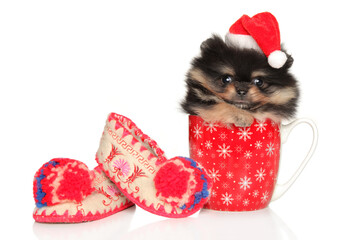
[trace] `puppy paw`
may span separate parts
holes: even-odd
[[[235,126],[240,127],[247,127],[251,126],[254,120],[254,118],[250,115],[238,115],[233,117],[233,122]]]

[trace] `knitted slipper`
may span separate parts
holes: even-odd
[[[207,202],[209,195],[209,190],[211,186],[210,179],[203,169],[194,161],[188,158],[181,157],[177,157],[167,160],[163,151],[158,147],[157,143],[145,134],[129,119],[121,115],[111,113],[107,119],[105,128],[100,142],[100,146],[96,155],[96,159],[99,165],[127,198],[142,208],[152,213],[167,217],[177,218],[189,216],[197,211]]]
[[[33,187],[34,197],[36,203],[36,207],[33,214],[34,219],[38,222],[59,223],[73,223],[97,220],[108,216],[120,211],[133,205],[117,188],[106,176],[100,168],[96,167],[93,171],[89,171],[88,167],[82,162],[65,158],[56,158],[44,164],[35,174]]]

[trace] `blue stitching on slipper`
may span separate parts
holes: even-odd
[[[195,195],[195,199],[193,203],[188,209],[189,210],[193,209],[201,200],[206,198],[209,196],[208,185],[207,179],[206,179],[204,174],[201,174],[201,175],[200,179],[204,180],[203,185],[202,191],[200,192],[196,192]],[[191,166],[198,169],[199,170],[203,173],[203,171],[202,169],[198,167],[197,162],[190,158],[182,157],[180,157],[186,160],[191,162]],[[186,208],[185,204],[181,207],[180,207],[182,210]]]
[[[48,206],[47,205],[46,201],[45,203],[42,202],[44,197],[46,196],[46,193],[44,191],[43,193],[41,181],[42,180],[47,176],[45,175],[44,174],[44,169],[41,169],[39,177],[36,177],[37,182],[37,186],[36,199],[38,201],[36,204],[37,207],[40,208],[46,206]],[[45,167],[51,165],[54,167],[60,163],[58,162],[54,161],[50,161],[43,166]]]
[[[184,206],[178,207],[183,210],[186,208],[186,204],[182,205]]]
[[[203,187],[201,192],[196,192],[195,194],[195,198],[194,202],[188,209],[190,210],[194,208],[198,203],[200,203],[201,200],[207,198],[209,196],[209,192],[207,188],[208,186],[207,180],[206,179],[203,173],[201,176],[202,181],[203,180],[204,180]]]

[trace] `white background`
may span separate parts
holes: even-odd
[[[351,174],[349,106],[351,81],[350,76],[350,8],[346,1],[279,1],[191,1],[186,2],[146,1],[13,1],[0,1],[0,103],[1,199],[1,213],[0,238],[49,239],[185,239],[351,239],[350,227],[351,201],[350,192]],[[180,111],[179,103],[185,94],[185,74],[193,57],[198,54],[200,43],[214,33],[224,36],[230,25],[244,13],[251,16],[262,11],[271,11],[279,21],[282,40],[295,60],[292,70],[299,80],[302,93],[298,117],[309,117],[315,121],[320,132],[319,144],[315,154],[297,181],[286,194],[263,211],[247,213],[229,213],[204,211],[186,219],[168,219],[152,215],[138,208],[133,208],[96,222],[68,225],[54,225],[33,223],[32,212],[34,205],[32,193],[32,182],[35,171],[44,163],[55,157],[67,157],[81,160],[92,168],[96,165],[94,158],[107,114],[111,112],[117,112],[130,118],[147,134],[157,141],[169,158],[178,155],[188,156],[188,142],[187,116]],[[312,133],[307,126],[298,126],[284,147],[279,181],[283,182],[289,178],[302,160],[308,149]]]

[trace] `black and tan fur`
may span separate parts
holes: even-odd
[[[282,68],[278,69],[274,69],[268,65],[267,58],[264,54],[252,49],[241,49],[229,46],[219,37],[215,35],[202,43],[200,56],[193,59],[190,70],[188,71],[186,80],[187,88],[187,93],[182,105],[183,110],[189,114],[198,115],[206,121],[212,122],[217,121],[227,124],[234,124],[238,126],[250,126],[254,118],[263,119],[269,118],[275,121],[279,121],[293,117],[296,111],[299,92],[296,80],[293,75],[288,72],[293,62],[292,56],[288,55],[288,60]]]

